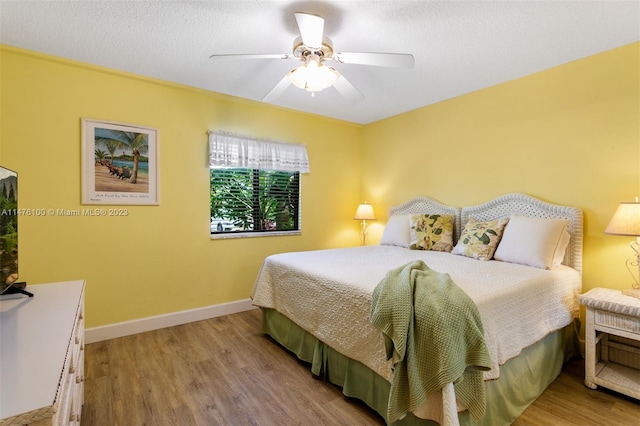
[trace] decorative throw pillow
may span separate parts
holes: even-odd
[[[410,219],[411,215],[391,215],[388,220],[379,244],[382,245],[389,245],[407,248],[410,244]]]
[[[567,219],[557,219],[517,216],[512,216],[506,226],[502,239],[499,244],[494,256],[496,260],[522,264],[543,269],[549,269],[557,264],[559,259],[562,263],[568,242],[566,229],[571,222]]]
[[[463,230],[457,244],[451,253],[474,258],[480,260],[491,260],[501,238],[506,224],[510,220],[507,218],[483,222],[478,221],[470,216]]]
[[[453,245],[453,233],[454,217],[451,215],[437,215],[419,214],[411,216],[410,225],[410,249],[451,252]]]

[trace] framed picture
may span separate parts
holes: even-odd
[[[88,119],[82,119],[82,204],[128,205],[159,205],[159,194],[158,133],[156,129],[136,125]]]

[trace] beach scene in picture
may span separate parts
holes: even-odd
[[[94,132],[95,144],[95,192],[126,192],[149,193],[149,159],[146,155],[148,151],[148,134],[109,129],[96,127]]]

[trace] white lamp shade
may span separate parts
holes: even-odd
[[[640,202],[622,202],[617,209],[607,227],[605,233],[609,234],[629,236],[640,236]]]
[[[363,203],[358,206],[358,207],[354,217],[354,220],[375,220],[375,214],[372,205],[371,205],[367,203]]]

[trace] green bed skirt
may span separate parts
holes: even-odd
[[[560,373],[565,362],[572,357],[579,354],[578,332],[579,328],[579,319],[565,328],[550,334],[535,344],[527,348],[516,358],[510,360],[501,367],[499,379],[486,382],[486,392],[487,402],[486,413],[483,419],[477,421],[467,412],[459,413],[460,425],[509,425],[535,400]],[[390,386],[389,382],[364,365],[341,354],[328,346],[275,310],[262,308],[262,332],[270,336],[302,360],[311,363],[311,372],[341,387],[344,395],[361,400],[386,419],[387,405]],[[393,425],[432,425],[437,423],[417,418],[410,414]]]

